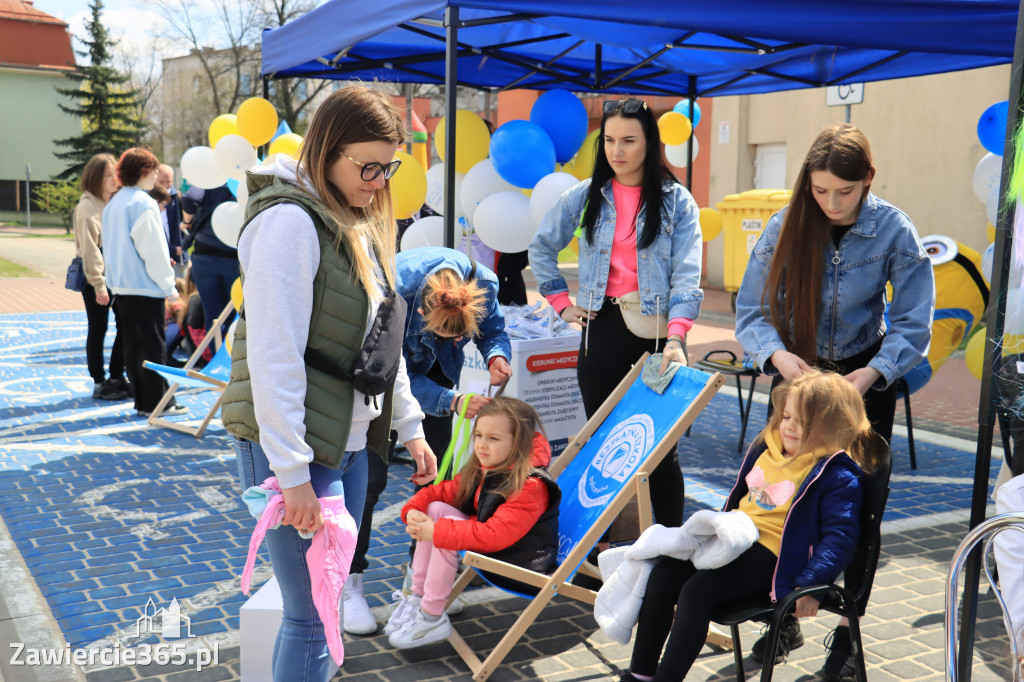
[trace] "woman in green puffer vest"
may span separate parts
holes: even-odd
[[[234,436],[243,490],[275,475],[284,495],[285,513],[282,526],[265,534],[272,562],[282,592],[284,615],[274,654],[273,679],[326,681],[330,662],[323,625],[314,606],[305,559],[311,536],[323,525],[318,498],[344,494],[346,507],[357,522],[361,519],[367,483],[367,457],[387,456],[387,440],[393,428],[417,463],[417,481],[426,482],[436,476],[436,459],[423,438],[421,409],[411,394],[403,360],[394,383],[381,400],[358,392],[345,376],[351,371],[387,290],[394,290],[395,224],[388,182],[399,164],[392,159],[405,134],[404,117],[386,93],[357,85],[333,92],[314,114],[298,161],[278,154],[248,174],[249,202],[238,246],[244,302],[232,350],[232,370],[222,409],[223,424]]]

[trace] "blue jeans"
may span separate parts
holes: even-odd
[[[204,318],[204,328],[209,332],[215,319],[223,310],[231,299],[231,287],[240,274],[239,261],[235,258],[193,254],[192,259],[192,275],[203,306]],[[231,314],[224,322],[224,331],[229,326],[235,314]]]
[[[305,559],[312,540],[303,540],[293,526],[282,526],[277,529],[268,531],[265,538],[274,572],[280,587],[283,603],[283,617],[273,653],[273,679],[277,682],[326,682],[330,661],[323,624],[313,602],[310,579]],[[368,469],[367,450],[346,452],[339,468],[333,469],[314,463],[309,465],[312,486],[318,497],[344,495],[346,508],[358,524],[361,520],[366,496]],[[243,489],[260,484],[267,478],[273,475],[263,448],[257,443],[235,438],[234,442],[240,482]]]

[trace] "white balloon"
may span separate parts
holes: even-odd
[[[236,202],[245,207],[249,194],[246,180],[244,179],[239,182],[236,194]]]
[[[1008,290],[1005,311],[1005,316],[1004,335],[1024,335],[1024,288],[1016,287]]]
[[[665,145],[666,160],[673,166],[682,168],[687,166],[687,147],[692,141],[693,147],[692,157],[695,161],[699,153],[700,147],[697,139],[692,134],[688,141],[678,145]]]
[[[477,207],[474,224],[477,234],[482,242],[497,251],[505,253],[512,253],[526,250],[536,230],[530,211],[530,200],[519,191],[503,191],[487,196]]]
[[[994,226],[997,225],[999,198],[999,187],[998,184],[994,187],[993,187],[987,198],[986,205],[986,215],[988,222]]]
[[[990,285],[993,266],[994,250],[995,246],[994,243],[989,245],[982,255],[981,264],[981,273],[986,283]]]
[[[531,214],[534,224],[539,226],[546,215],[556,204],[558,200],[564,192],[578,184],[579,180],[573,175],[562,172],[556,172],[545,176],[535,185],[530,197],[530,204]]]
[[[180,164],[182,175],[189,184],[205,189],[213,189],[226,183],[227,176],[220,168],[212,148],[204,146],[199,146],[188,149],[181,157]]]
[[[516,191],[517,188],[500,177],[494,168],[491,160],[487,158],[474,165],[464,176],[460,190],[460,203],[467,218],[472,224],[477,206],[488,195],[502,191]]]
[[[232,352],[233,342],[239,317],[237,315],[229,326],[223,340],[227,348],[228,355]]]
[[[400,251],[408,251],[416,248],[427,247],[440,247],[444,245],[444,218],[440,216],[428,216],[412,223],[403,234],[400,243]]]
[[[973,188],[975,196],[982,202],[986,203],[993,188],[998,186],[1000,179],[1002,160],[1002,156],[987,153],[977,165],[973,175]]]
[[[442,162],[430,167],[426,172],[427,182],[427,189],[426,204],[438,214],[443,215],[444,207],[444,190],[445,166]],[[465,174],[456,172],[455,179],[455,219],[466,216],[460,200],[461,188]]]
[[[245,183],[245,171],[255,166],[258,162],[256,151],[252,144],[241,135],[226,135],[217,142],[214,152],[220,170],[229,177]]]
[[[224,202],[216,207],[211,217],[212,228],[218,239],[226,245],[233,248],[237,247],[237,243],[244,218],[244,206],[236,202]]]

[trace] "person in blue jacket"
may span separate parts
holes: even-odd
[[[839,374],[812,371],[782,383],[771,396],[776,409],[763,432],[748,451],[723,511],[737,510],[748,515],[760,533],[757,541],[731,562],[721,567],[698,570],[691,562],[663,556],[650,572],[639,614],[630,668],[621,678],[625,682],[683,680],[703,646],[712,614],[719,608],[768,595],[774,603],[801,586],[833,583],[853,556],[860,530],[861,486],[862,471],[873,471],[871,430],[859,392]],[[795,610],[800,617],[815,616],[820,602],[811,595],[797,599]]]
[[[934,279],[931,265],[912,222],[903,212],[870,192],[875,173],[870,147],[862,130],[842,122],[819,133],[804,161],[789,205],[769,219],[750,256],[736,301],[736,338],[765,374],[774,376],[773,389],[784,379],[794,378],[814,367],[841,373],[864,397],[866,412],[874,430],[887,441],[891,440],[899,378],[912,369],[928,352],[935,299]],[[821,674],[828,680],[842,675],[843,668],[852,673],[849,638],[843,621]],[[787,645],[792,649],[804,644],[797,619],[787,619],[782,631]],[[765,642],[763,637],[752,648],[752,659],[763,660]],[[893,288],[887,323],[884,317],[887,283]],[[870,591],[857,604],[863,616]]]
[[[439,456],[446,451],[451,437],[453,417],[465,404],[467,418],[473,418],[491,399],[485,396],[460,394],[456,390],[465,361],[465,346],[472,339],[487,365],[492,385],[500,385],[510,376],[511,343],[505,331],[505,319],[497,301],[498,281],[495,274],[460,251],[437,247],[425,247],[399,253],[396,260],[397,276],[396,290],[406,301],[407,313],[403,351],[412,392],[425,414],[422,424],[427,442]],[[388,465],[379,458],[371,458],[369,480],[363,518],[348,581],[345,586],[344,629],[350,634],[374,634],[378,626],[363,595],[362,574],[368,566],[366,557],[374,507],[387,482]]]

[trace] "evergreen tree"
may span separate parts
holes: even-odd
[[[59,105],[61,110],[83,120],[83,133],[78,136],[54,141],[57,146],[71,148],[55,155],[71,164],[59,177],[65,179],[79,176],[89,158],[98,153],[111,153],[117,157],[128,148],[138,145],[143,133],[143,127],[136,117],[138,92],[128,86],[129,77],[119,73],[112,67],[111,41],[101,20],[102,0],[92,0],[90,7],[92,15],[87,27],[90,40],[81,40],[88,49],[77,53],[82,57],[89,59],[89,66],[78,65],[75,72],[67,76],[80,87],[64,89],[58,88],[58,92],[78,102],[73,106]]]

